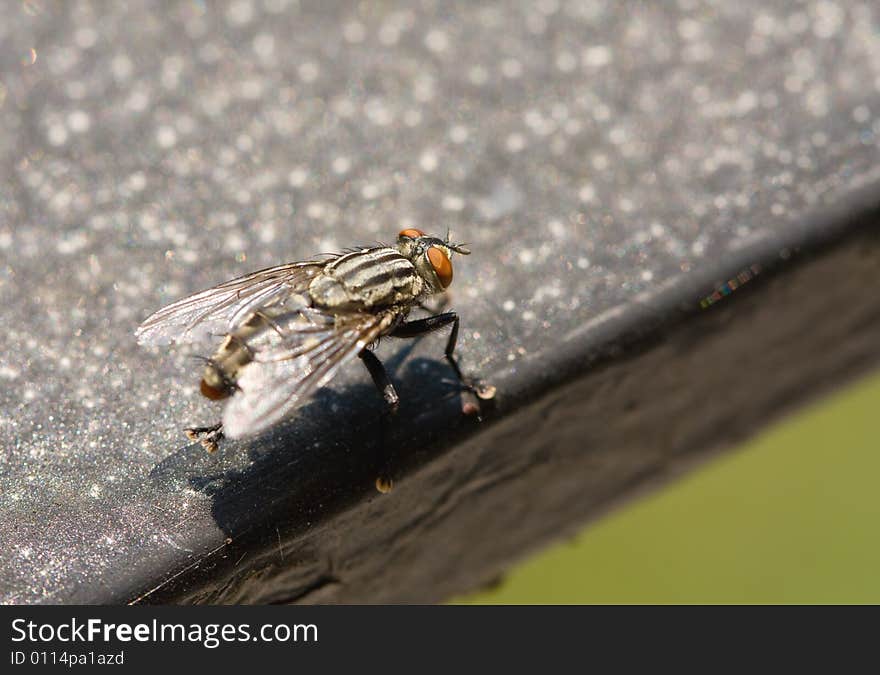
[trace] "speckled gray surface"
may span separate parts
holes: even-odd
[[[176,456],[195,457],[179,430],[186,423],[214,421],[217,412],[197,394],[197,368],[187,351],[138,349],[132,331],[149,312],[183,294],[259,267],[360,243],[391,239],[402,226],[455,234],[475,251],[457,264],[453,305],[465,318],[460,344],[466,369],[515,379],[517,360],[538,357],[574,329],[609,319],[638,299],[724,267],[737,252],[797,229],[810,213],[838,206],[880,180],[880,11],[874,2],[744,2],[610,3],[546,0],[512,3],[355,3],[236,0],[227,4],[180,2],[159,13],[140,3],[8,3],[0,29],[0,308],[5,347],[0,354],[0,532],[0,597],[5,603],[126,600],[120,568],[137,563],[153,571],[156,583],[236,534],[216,524],[210,494],[171,470],[156,480],[156,470]],[[192,460],[215,471],[239,469],[252,461],[253,446],[229,445],[218,458]],[[442,341],[429,337],[413,351],[424,359],[440,355]],[[350,368],[332,389],[367,380],[359,368]],[[400,344],[381,348],[387,358]]]

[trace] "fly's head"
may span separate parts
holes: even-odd
[[[412,262],[420,276],[426,281],[430,294],[442,292],[448,288],[453,278],[453,270],[451,260],[453,253],[467,255],[471,252],[463,245],[450,242],[448,235],[444,240],[427,234],[413,227],[401,231],[398,236],[396,247],[400,254],[407,258]]]

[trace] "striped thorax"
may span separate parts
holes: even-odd
[[[395,247],[377,247],[360,250],[345,254],[327,264],[322,273],[310,283],[309,292],[315,306],[332,310],[347,310],[362,311],[409,304],[424,294],[426,283],[410,260],[402,255]]]

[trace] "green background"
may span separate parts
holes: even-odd
[[[786,417],[737,450],[723,454],[669,486],[632,503],[584,529],[576,538],[547,549],[510,570],[498,587],[460,601],[484,603],[880,603],[880,488],[880,374],[876,374]]]

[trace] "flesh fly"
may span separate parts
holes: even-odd
[[[495,389],[464,377],[454,355],[459,326],[459,315],[450,311],[407,322],[408,313],[430,296],[446,291],[453,279],[452,255],[471,253],[466,247],[412,228],[400,231],[395,245],[353,249],[323,259],[289,263],[261,270],[218,285],[172,303],[149,316],[135,332],[140,345],[158,345],[195,342],[219,335],[225,336],[217,351],[206,361],[199,390],[210,400],[228,399],[219,425],[187,429],[187,434],[213,452],[223,434],[235,439],[256,434],[272,426],[337,374],[342,365],[359,356],[392,411],[400,401],[391,379],[372,349],[383,336],[411,338],[451,325],[445,355],[462,386],[484,400],[492,397]],[[478,412],[473,402],[465,412]]]

